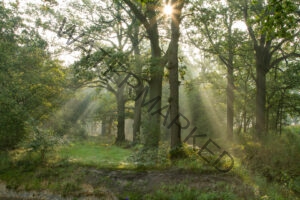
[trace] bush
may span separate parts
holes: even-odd
[[[24,124],[19,117],[12,116],[8,117],[6,115],[8,114],[2,114],[0,118],[0,150],[10,150],[15,148],[18,144],[24,137],[26,133],[24,126]]]
[[[292,189],[298,192],[298,180],[300,172],[300,160],[295,158],[298,158],[300,154],[300,135],[287,131],[280,136],[270,134],[264,138],[259,141],[249,140],[249,139],[244,141],[244,147],[245,158],[243,163],[250,167],[254,171],[258,172],[266,178],[268,182],[274,181],[278,183],[287,188]]]
[[[50,130],[39,130],[39,129],[35,127],[31,133],[23,142],[21,145],[22,147],[27,149],[29,150],[28,152],[29,154],[34,153],[39,153],[41,163],[46,161],[46,155],[52,151],[53,151],[56,145],[64,143],[63,142],[63,140],[55,134],[53,130],[49,129]]]
[[[10,167],[11,166],[11,162],[8,152],[4,151],[0,151],[0,171],[3,170],[4,170]]]
[[[151,167],[165,167],[170,165],[169,152],[169,148],[167,144],[163,143],[161,143],[159,149],[148,149],[141,145],[136,147],[136,152],[128,158],[129,161],[134,163],[138,168]]]

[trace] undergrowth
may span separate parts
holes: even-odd
[[[179,159],[171,162],[168,143],[160,143],[160,148],[154,151],[145,149],[141,146],[137,145],[131,148],[123,148],[113,145],[113,138],[89,138],[84,141],[69,141],[55,150],[42,159],[38,151],[29,153],[24,149],[18,149],[8,152],[0,151],[0,179],[7,183],[8,188],[14,189],[23,188],[27,190],[36,190],[49,189],[50,191],[57,192],[66,196],[74,194],[80,190],[80,183],[84,183],[85,173],[83,169],[90,168],[105,169],[150,170],[163,170],[180,169],[197,174],[214,173],[220,173],[210,164],[203,160],[192,147],[184,144],[183,149],[187,157],[184,159]],[[243,135],[238,137],[239,141],[234,145],[239,149],[236,155],[233,148],[228,151],[233,153],[235,162],[234,168],[227,174],[233,177],[239,177],[242,181],[244,186],[251,187],[257,199],[298,199],[300,192],[300,161],[298,158],[300,154],[300,135],[291,130],[287,130],[281,136],[272,134],[258,140],[254,139],[251,135]],[[148,199],[238,199],[231,187],[215,191],[200,191],[192,188],[187,184],[170,184],[170,185],[162,187],[157,191],[144,196],[140,191],[136,195],[132,194],[130,196],[142,197]],[[215,160],[217,155],[210,155],[209,159]],[[46,158],[46,162],[40,161]]]
[[[221,191],[204,191],[193,188],[181,183],[182,184],[167,185],[163,185],[160,190],[157,191],[153,194],[151,194],[145,195],[144,199],[149,200],[170,200],[168,199],[185,200],[189,199],[198,200],[220,200],[218,199],[227,200],[234,200],[239,198],[234,194],[232,189],[230,187],[226,187],[225,190]]]

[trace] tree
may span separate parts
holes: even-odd
[[[162,94],[162,83],[163,71],[165,63],[162,58],[162,53],[159,41],[158,20],[159,14],[156,10],[160,3],[160,1],[147,1],[144,3],[139,2],[134,2],[130,0],[123,0],[126,5],[130,8],[130,10],[143,26],[146,30],[147,36],[150,42],[151,52],[150,78],[149,82],[150,94],[150,99],[161,98]],[[159,144],[160,136],[161,133],[160,128],[160,115],[153,115],[149,114],[149,122],[152,128],[148,130],[145,134],[145,148],[152,149],[157,149]],[[161,101],[159,100],[152,109],[155,110],[159,110],[161,107]]]
[[[80,83],[81,86],[103,88],[110,92],[116,97],[117,107],[117,137],[115,143],[118,144],[122,144],[125,140],[125,104],[128,99],[127,94],[128,87],[122,82],[126,79],[126,74],[118,72],[121,72],[129,65],[128,54],[121,52],[117,52],[113,49],[101,49],[96,52],[90,55],[88,60],[85,56],[79,61],[74,63],[74,68],[75,76]]]
[[[239,20],[239,14],[229,0],[222,3],[218,2],[212,3],[208,6],[203,1],[200,5],[197,1],[192,4],[191,10],[194,14],[189,21],[196,27],[197,31],[193,30],[191,31],[192,37],[190,37],[191,42],[198,48],[212,54],[217,55],[222,64],[224,64],[227,70],[227,86],[226,90],[227,100],[227,136],[231,138],[233,134],[234,116],[234,92],[235,88],[234,83],[234,71],[237,67],[235,64],[236,57],[241,46],[245,39],[245,34],[240,30],[234,28],[234,23]]]
[[[141,82],[140,82],[139,86],[135,88],[135,94],[136,98],[140,93],[142,93],[144,86],[141,74],[142,74],[142,58],[139,45],[140,41],[140,24],[132,15],[131,19],[133,19],[131,26],[129,26],[128,31],[128,35],[131,41],[135,59],[134,64],[134,68],[133,73],[139,77]],[[133,135],[133,143],[134,145],[140,142],[140,132],[142,112],[141,106],[142,108],[142,98],[138,98],[140,99],[135,100],[134,110],[134,114]]]
[[[170,7],[171,5],[173,9],[173,13],[171,15],[171,40],[169,44],[168,51],[168,65],[167,67],[169,71],[170,96],[169,100],[170,108],[170,116],[171,120],[176,120],[176,125],[171,126],[171,150],[176,148],[181,147],[181,125],[179,119],[180,115],[179,114],[179,87],[180,83],[178,79],[179,77],[178,72],[179,68],[178,61],[178,55],[180,31],[181,15],[182,10],[184,6],[184,0],[171,0]]]
[[[126,28],[130,29],[135,24],[134,19],[130,25],[130,19],[121,8],[121,4],[117,2],[104,1],[100,6],[96,6],[92,1],[84,1],[80,2],[74,2],[70,3],[69,15],[72,19],[63,18],[62,23],[58,29],[58,36],[68,38],[67,44],[76,50],[81,52],[81,59],[74,63],[75,78],[79,87],[84,86],[103,88],[114,94],[116,98],[118,115],[117,116],[118,125],[116,143],[120,144],[125,141],[125,104],[128,100],[128,88],[122,82],[131,68],[131,51],[128,47],[129,33]],[[62,13],[56,14],[50,7],[47,13],[59,19],[62,19]],[[86,18],[81,19],[80,16],[82,13],[86,13]],[[77,33],[79,28],[83,32]],[[48,24],[47,28],[51,30]]]
[[[131,11],[145,28],[151,47],[151,54],[150,79],[149,83],[150,89],[150,99],[161,98],[162,92],[162,82],[163,70],[166,63],[168,63],[170,90],[170,96],[169,100],[170,106],[170,116],[171,120],[176,120],[176,124],[171,127],[171,149],[181,146],[181,141],[180,132],[181,126],[179,120],[179,93],[178,86],[179,88],[178,73],[178,43],[180,34],[179,27],[181,20],[181,12],[185,2],[180,0],[176,1],[174,0],[170,1],[170,5],[174,11],[171,15],[171,40],[165,55],[163,56],[159,43],[160,37],[158,29],[159,10],[163,5],[161,1],[148,1],[141,3],[134,3],[129,0],[124,0],[124,1]],[[146,146],[150,148],[157,148],[160,136],[160,115],[149,116],[151,125],[153,128],[150,132],[146,134]],[[161,107],[161,100],[152,108],[158,111]]]
[[[267,92],[267,105],[266,110],[268,118],[267,117],[267,122],[266,126],[267,130],[270,130],[280,134],[282,133],[282,128],[284,124],[288,124],[288,116],[295,116],[299,115],[299,111],[300,111],[298,107],[300,98],[298,93],[296,92],[299,88],[299,83],[300,79],[299,72],[300,74],[299,62],[295,62],[287,63],[282,63],[277,67],[271,70],[270,70],[268,79],[267,80],[269,83],[269,88]]]
[[[23,24],[21,18],[14,14],[17,11],[8,9],[0,5],[0,22],[1,26],[0,35],[0,51],[1,55],[0,64],[0,83],[1,87],[0,94],[0,112],[1,116],[0,123],[1,128],[0,133],[0,148],[5,149],[14,148],[23,138],[28,132],[26,128],[32,120],[38,121],[39,125],[46,121],[54,110],[62,104],[64,95],[65,74],[58,61],[52,60],[46,50],[47,44],[35,31]]]
[[[270,70],[276,66],[281,62],[295,57],[299,57],[300,55],[297,51],[296,38],[299,37],[299,29],[297,28],[299,21],[297,14],[297,7],[295,3],[289,0],[279,1],[273,0],[266,2],[262,0],[255,1],[243,1],[240,7],[242,9],[245,22],[253,45],[253,49],[255,53],[256,79],[256,131],[258,135],[260,135],[266,132],[266,76]]]

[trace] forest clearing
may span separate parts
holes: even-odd
[[[300,199],[300,25],[300,2],[293,0],[222,0],[218,1],[192,0],[39,0],[30,1],[3,0],[0,4],[0,200],[67,200],[121,199],[132,200],[238,200],[242,199],[287,200]]]

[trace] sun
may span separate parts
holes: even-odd
[[[171,15],[173,11],[173,7],[169,4],[167,4],[165,5],[163,10],[164,14],[169,15]]]

